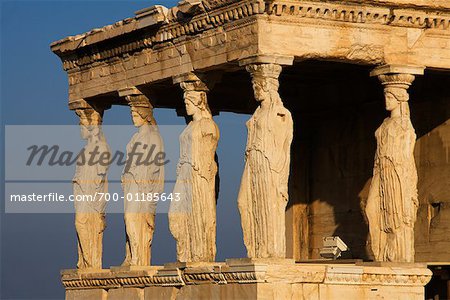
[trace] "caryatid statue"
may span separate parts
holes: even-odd
[[[157,203],[155,200],[164,190],[164,164],[159,161],[157,156],[164,151],[163,142],[157,125],[153,115],[153,107],[144,95],[132,95],[127,97],[129,101],[133,123],[138,129],[131,139],[127,146],[127,158],[124,170],[122,176],[122,186],[124,193],[125,211],[124,216],[126,231],[126,256],[122,266],[149,266],[151,262],[151,248],[155,225],[155,218]]]
[[[416,134],[411,122],[408,103],[409,97],[407,90],[414,79],[414,75],[406,74],[378,75],[383,85],[386,104],[386,108],[390,113],[390,117],[386,118],[376,132],[377,148],[374,163],[374,170],[365,211],[368,219],[372,250],[376,261],[407,262],[414,262],[414,225],[418,208],[417,173],[414,157],[414,149],[416,138]]]
[[[76,198],[75,205],[75,224],[78,240],[78,258],[77,269],[102,269],[102,247],[103,233],[106,227],[105,216],[105,211],[106,203],[98,193],[107,193],[108,189],[107,176],[107,172],[109,167],[111,152],[101,129],[103,111],[91,108],[84,108],[82,109],[76,109],[76,114],[80,117],[81,137],[87,141],[87,143],[83,150],[84,154],[78,156],[75,175],[73,179],[73,193]],[[91,157],[92,153],[96,153],[100,156],[95,157]]]
[[[245,245],[247,249],[248,258],[285,258],[286,254],[285,227],[285,211],[288,201],[288,181],[290,165],[290,150],[293,137],[293,121],[290,113],[284,106],[278,92],[279,84],[278,78],[282,69],[281,65],[273,64],[252,64],[247,66],[247,71],[251,74],[255,98],[259,102],[259,106],[253,115],[247,123],[248,135],[245,157],[245,165],[238,197],[238,203],[243,231]]]
[[[169,213],[169,224],[170,230],[176,241],[177,247],[177,259],[181,262],[210,262],[215,260],[216,250],[216,199],[215,180],[218,168],[215,159],[215,155],[219,137],[219,130],[213,119],[207,102],[206,87],[200,89],[198,82],[182,82],[181,86],[184,91],[184,100],[187,114],[193,118],[180,136],[180,157],[177,168],[177,180],[173,192],[175,197],[179,197],[178,201],[172,201]]]

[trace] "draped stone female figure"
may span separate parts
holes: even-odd
[[[409,97],[407,90],[408,85],[398,83],[387,86],[384,91],[386,102],[386,109],[391,112],[391,116],[385,119],[376,132],[377,147],[374,164],[373,178],[371,184],[366,209],[370,232],[372,250],[377,261],[408,262],[414,262],[414,225],[418,208],[417,189],[417,172],[413,153],[416,139],[416,135],[410,119],[408,103]],[[404,74],[399,76],[396,80],[401,82],[402,76],[413,76]],[[382,82],[388,80],[380,75]]]
[[[285,211],[288,200],[288,182],[290,162],[290,149],[293,136],[293,121],[290,113],[283,105],[278,92],[279,83],[278,78],[281,71],[281,66],[269,64],[265,65],[252,65],[246,68],[252,75],[252,80],[255,98],[261,104],[247,123],[248,133],[247,145],[245,154],[246,160],[238,198],[238,203],[241,219],[245,244],[247,249],[248,257],[255,258],[284,258],[286,253],[285,236]]]
[[[107,177],[107,173],[109,166],[109,161],[99,160],[98,157],[91,161],[89,153],[97,152],[105,156],[110,155],[110,149],[103,134],[101,127],[101,115],[92,109],[85,109],[75,111],[80,118],[81,134],[82,138],[88,141],[83,150],[84,155],[80,155],[77,162],[76,171],[73,180],[73,192],[75,197],[79,197],[79,201],[75,201],[75,224],[78,240],[78,258],[77,269],[102,269],[102,245],[103,233],[106,227],[105,216],[105,210],[106,202],[99,197],[95,198],[96,194],[101,193],[107,193],[108,189]],[[92,196],[92,201],[87,198]]]
[[[177,243],[177,259],[181,262],[215,261],[216,249],[216,204],[215,181],[217,166],[215,159],[215,154],[219,138],[219,131],[209,109],[205,92],[192,90],[188,83],[182,83],[187,114],[192,116],[192,120],[181,134],[180,139],[180,157],[177,168],[177,179],[174,189],[174,199],[180,199],[172,201],[169,213],[169,224],[170,230]]]
[[[122,187],[124,192],[125,206],[125,214],[124,218],[126,227],[126,256],[122,266],[149,266],[151,261],[151,247],[155,226],[156,202],[153,198],[156,193],[161,194],[164,190],[164,166],[160,162],[156,161],[155,156],[164,151],[163,142],[153,115],[151,107],[136,107],[132,106],[131,110],[133,122],[138,129],[130,141],[127,146],[127,161],[122,176]]]

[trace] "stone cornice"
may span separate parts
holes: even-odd
[[[106,270],[87,272],[79,272],[72,270],[62,272],[62,283],[66,289],[79,289],[133,287],[160,286],[177,286],[205,284],[228,284],[237,283],[241,284],[281,282],[286,283],[317,283],[355,285],[422,286],[427,285],[433,273],[425,267],[421,268],[413,265],[387,267],[359,266],[351,264],[346,265],[332,264],[299,264],[259,262],[248,262],[246,263],[232,265],[220,263],[211,266],[211,262],[204,266],[180,267],[169,266],[163,267],[148,267],[148,270],[121,272]]]
[[[143,28],[138,17],[126,19],[115,24],[91,31],[81,35],[70,37],[56,42],[51,45],[53,51],[62,58],[64,70],[77,70],[103,61],[117,59],[147,49],[151,49],[156,51],[165,45],[176,44],[184,39],[214,28],[223,28],[226,32],[226,25],[257,15],[266,15],[270,19],[293,23],[307,20],[317,22],[338,22],[343,24],[362,24],[378,26],[385,26],[404,27],[422,29],[434,29],[446,35],[450,30],[450,13],[416,8],[393,7],[392,5],[378,4],[333,3],[318,1],[277,0],[273,1],[253,0],[242,0],[223,5],[222,0],[220,5],[214,6],[210,11],[196,15],[188,20],[169,20],[163,24],[157,23]],[[118,35],[123,38],[117,40]]]
[[[416,8],[401,8],[380,4],[376,5],[372,4],[341,3],[334,3],[315,1],[275,0],[270,6],[266,7],[265,13],[274,16],[289,16],[297,18],[315,19],[344,22],[349,23],[362,23],[428,29],[426,28],[432,28],[448,30],[450,26],[450,13],[432,11]]]
[[[430,10],[434,9],[439,10],[447,9],[450,10],[450,3],[446,0],[345,0],[348,2],[352,2],[358,4],[364,3],[369,4],[375,4],[375,5],[380,3],[386,5],[391,5],[394,7],[420,8]]]
[[[224,26],[231,22],[246,18],[263,12],[264,10],[260,6],[260,0],[252,0],[233,4],[225,7],[217,11],[193,17],[192,20],[186,23],[172,23],[161,27],[155,32],[144,32],[139,35],[133,35],[132,32],[138,30],[120,30],[119,26],[113,32],[109,33],[108,26],[96,31],[105,36],[96,38],[96,43],[81,42],[89,36],[82,36],[72,37],[66,40],[52,44],[52,51],[56,53],[63,61],[63,67],[66,71],[79,68],[103,61],[117,58],[147,49],[151,49],[156,50],[170,43],[176,43],[189,36],[197,34],[213,28]],[[124,31],[124,39],[107,46],[97,45],[97,43],[120,35]],[[78,45],[84,45],[78,49]]]
[[[263,0],[246,0],[244,1],[231,1],[231,4],[218,8],[210,12],[196,15],[189,19],[183,20],[171,20],[165,25],[158,27],[156,23],[152,31],[147,37],[142,39],[142,43],[137,43],[140,45],[129,45],[131,51],[136,50],[141,46],[151,46],[154,44],[176,39],[184,36],[193,35],[206,30],[224,25],[235,20],[241,19],[255,14],[264,13],[265,6]],[[83,34],[68,37],[51,44],[52,51],[61,56],[66,52],[70,52],[77,51],[81,48],[114,38],[122,35],[129,34],[143,28],[139,24],[139,19],[136,17],[122,20],[113,25],[109,25],[98,29],[95,29]],[[117,52],[123,49],[112,49]]]

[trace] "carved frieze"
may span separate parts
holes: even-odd
[[[431,280],[432,272],[426,268],[412,265],[384,267],[350,265],[341,266],[330,264],[317,265],[305,264],[253,264],[237,266],[232,266],[218,263],[213,265],[190,267],[152,267],[153,269],[137,271],[119,272],[105,270],[95,273],[79,273],[75,270],[63,271],[62,276],[63,285],[67,290],[76,289],[91,289],[100,288],[109,289],[125,287],[170,286],[180,287],[186,285],[211,284],[231,284],[274,283],[281,282],[290,284],[305,283],[348,285],[418,286],[423,286]]]
[[[382,6],[357,5],[351,4],[322,2],[322,1],[275,1],[266,7],[266,13],[275,16],[292,16],[298,18],[307,18],[356,23],[380,24],[394,26],[403,26],[417,28],[434,28],[447,30],[450,26],[450,14],[436,13],[415,9],[391,9],[390,7]]]

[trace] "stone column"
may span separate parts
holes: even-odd
[[[126,256],[122,266],[130,267],[137,266],[150,266],[151,258],[151,248],[155,224],[155,218],[157,202],[153,201],[154,195],[164,193],[164,164],[160,163],[157,156],[164,151],[163,141],[156,122],[153,116],[153,106],[148,98],[135,88],[129,88],[119,91],[119,96],[125,98],[130,107],[133,124],[138,129],[126,147],[127,157],[122,176],[122,186],[124,193],[124,218],[126,230]]]
[[[377,76],[383,86],[386,105],[386,109],[390,112],[390,116],[386,118],[376,132],[377,146],[374,163],[374,170],[365,211],[368,218],[371,243],[371,247],[376,261],[405,262],[414,262],[414,227],[418,206],[417,181],[417,171],[414,156],[414,148],[416,140],[416,134],[410,119],[410,114],[408,102],[409,98],[408,89],[414,80],[415,75],[423,74],[424,68],[405,66],[388,65],[377,68],[370,75]]]
[[[247,145],[245,153],[245,166],[238,198],[238,203],[243,231],[244,240],[249,258],[286,258],[285,217],[285,212],[289,197],[288,192],[288,183],[290,163],[290,150],[293,137],[293,121],[290,113],[284,106],[278,93],[279,83],[278,79],[282,69],[281,65],[275,61],[268,61],[263,57],[257,57],[253,60],[242,62],[251,76],[255,98],[260,104],[251,118],[247,123],[248,133]],[[292,58],[288,60],[292,63]]]
[[[106,193],[108,190],[107,173],[110,162],[111,153],[101,128],[103,113],[106,107],[87,102],[84,100],[70,102],[70,108],[75,111],[80,120],[81,133],[81,137],[86,140],[86,144],[82,151],[84,155],[80,155],[78,158],[75,175],[73,179],[73,193],[75,197],[75,224],[78,240],[78,259],[77,268],[80,270],[95,270],[102,269],[102,244],[103,232],[106,226],[105,219],[105,208],[106,202],[97,197],[98,193]]]
[[[208,88],[204,81],[191,72],[174,78],[174,83],[180,85],[184,92],[184,101],[187,115],[193,117],[180,137],[180,157],[177,167],[177,180],[172,194],[179,200],[171,202],[169,214],[169,224],[170,230],[177,243],[177,261],[182,262],[211,262],[215,260],[216,247],[216,176],[218,169],[215,159],[215,155],[220,134],[217,125],[214,121],[207,100],[207,94]]]

